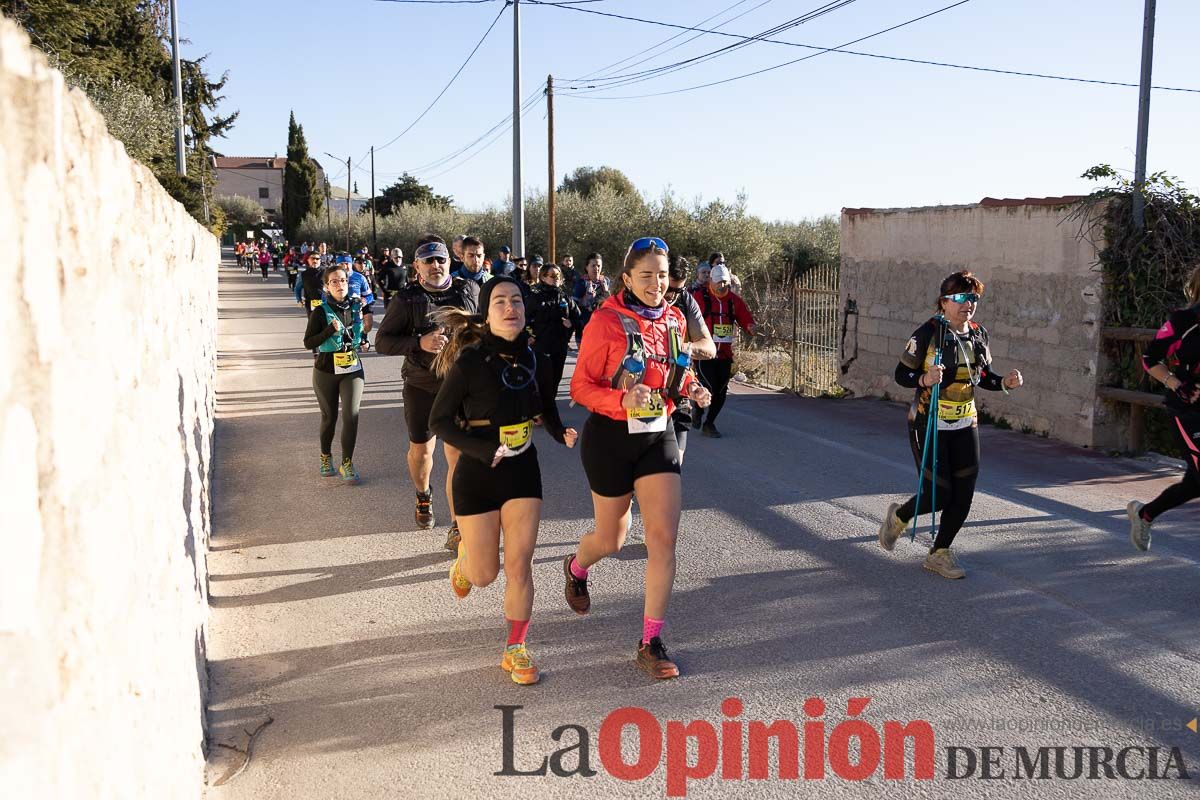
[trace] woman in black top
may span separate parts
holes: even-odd
[[[348,271],[342,266],[328,268],[324,274],[324,289],[328,297],[311,310],[304,338],[304,347],[315,352],[313,385],[321,410],[320,437],[320,475],[330,477],[339,474],[346,483],[357,484],[361,480],[351,461],[355,447],[360,406],[364,388],[364,375],[358,351],[364,333],[361,300],[349,297]],[[338,417],[339,399],[345,415],[342,428],[342,462],[336,473],[332,466],[332,442]]]
[[[527,322],[533,338],[532,347],[538,358],[548,361],[552,369],[545,371],[546,380],[538,385],[543,398],[556,398],[564,370],[569,344],[573,330],[580,322],[580,312],[573,299],[562,289],[563,277],[558,265],[550,264],[541,271],[538,282],[533,287],[530,295]]]
[[[915,495],[903,504],[891,503],[879,528],[878,541],[889,552],[915,516],[936,511],[943,512],[933,546],[923,562],[924,568],[949,579],[962,579],[967,574],[949,548],[970,512],[979,468],[978,416],[975,404],[975,388],[1008,392],[1023,385],[1023,375],[1015,369],[1003,375],[993,368],[987,330],[973,320],[985,286],[969,270],[950,274],[941,284],[936,302],[937,314],[912,333],[895,371],[895,380],[901,386],[915,390],[908,417],[910,445],[919,471],[922,467],[919,510]],[[936,460],[924,458],[925,434],[930,413],[937,428]],[[930,409],[933,385],[940,385],[937,407]],[[936,462],[936,491],[932,481]]]
[[[465,598],[473,586],[485,587],[498,576],[501,531],[504,537],[505,613],[510,631],[501,666],[517,684],[535,684],[540,676],[524,644],[533,604],[532,560],[540,519],[542,489],[540,471],[532,439],[534,422],[540,416],[549,435],[572,448],[578,435],[574,429],[564,429],[553,398],[542,399],[536,377],[551,365],[537,358],[529,347],[523,296],[518,280],[501,276],[486,283],[479,297],[479,315],[448,308],[434,313],[435,321],[450,331],[450,339],[434,361],[434,370],[444,378],[430,414],[431,431],[463,454],[453,476],[453,502],[461,537],[458,557],[450,571],[451,588],[459,598]]]
[[[1147,372],[1167,388],[1165,404],[1174,418],[1174,428],[1182,440],[1187,459],[1187,468],[1182,480],[1162,492],[1157,498],[1148,504],[1132,501],[1126,506],[1131,525],[1130,539],[1137,549],[1145,551],[1151,546],[1151,522],[1164,512],[1200,496],[1200,387],[1197,380],[1200,375],[1200,266],[1197,266],[1188,279],[1185,291],[1189,306],[1172,313],[1144,354],[1143,365]]]

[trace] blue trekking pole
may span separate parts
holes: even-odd
[[[914,508],[913,524],[909,541],[915,541],[919,517],[921,493],[924,480],[926,463],[932,460],[931,485],[931,540],[936,540],[936,496],[938,417],[941,381],[930,387],[930,396],[925,434],[922,446],[922,457]],[[941,365],[943,345],[943,320],[939,314],[937,345],[934,357],[933,366]],[[932,449],[932,458],[929,457]]]

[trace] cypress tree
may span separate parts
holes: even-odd
[[[302,126],[297,123],[292,111],[289,122],[287,160],[284,175],[283,211],[285,235],[290,239],[294,238],[301,223],[308,214],[317,211],[322,200],[318,194],[316,165],[309,158],[306,141]]]

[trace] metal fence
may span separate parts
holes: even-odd
[[[838,392],[840,311],[839,300],[838,265],[813,266],[790,283],[772,282],[768,276],[743,289],[743,293],[755,316],[760,334],[747,342],[738,352],[736,367],[751,382],[773,388],[785,389],[807,396],[820,396]]]

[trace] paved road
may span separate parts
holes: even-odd
[[[869,797],[1193,797],[1200,780],[1011,780],[1016,746],[1178,746],[1190,774],[1200,773],[1200,736],[1181,727],[1200,712],[1199,507],[1174,514],[1156,528],[1153,554],[1137,554],[1128,543],[1123,507],[1129,497],[1147,498],[1174,479],[1172,471],[1109,458],[1014,432],[983,429],[984,465],[974,511],[956,544],[970,577],[953,583],[921,570],[921,540],[883,553],[874,538],[886,502],[912,491],[915,476],[898,405],[868,400],[822,401],[744,390],[731,399],[723,418],[724,440],[694,439],[685,469],[679,573],[666,633],[686,677],[657,685],[630,664],[640,627],[644,548],[634,543],[593,572],[593,614],[579,619],[563,604],[559,562],[589,525],[590,505],[578,454],[539,438],[547,501],[534,567],[538,593],[529,640],[545,676],[537,687],[517,687],[496,667],[504,636],[500,582],[458,603],[447,586],[443,531],[416,532],[404,462],[405,433],[399,393],[399,359],[366,356],[367,389],[356,460],[366,484],[354,489],[316,475],[317,410],[310,386],[311,359],[299,346],[304,322],[278,276],[265,285],[227,265],[222,269],[214,535],[210,554],[212,741],[240,748],[266,718],[243,773],[207,793],[210,798],[662,797],[667,790],[665,766],[642,781],[619,781],[603,769],[598,744],[601,723],[615,708],[641,706],[663,721],[700,719],[719,727],[726,696],[744,701],[742,720],[805,722],[804,699],[825,698],[828,734],[845,719],[848,697],[873,697],[862,717],[880,731],[885,720],[928,720],[936,734],[937,764],[933,781],[903,780],[883,780],[881,769],[864,781],[693,780],[688,797],[787,797],[805,791]],[[503,764],[499,705],[516,705],[515,767],[528,770],[579,735],[569,730],[558,745],[549,736],[558,725],[580,724],[589,734],[592,777],[494,777]],[[1002,780],[948,780],[946,747],[1005,746]],[[237,764],[235,751],[214,746],[212,781]],[[625,735],[625,759],[638,757],[631,728]],[[565,416],[578,427],[584,414],[573,408]],[[1145,766],[1136,753],[1127,771]]]

